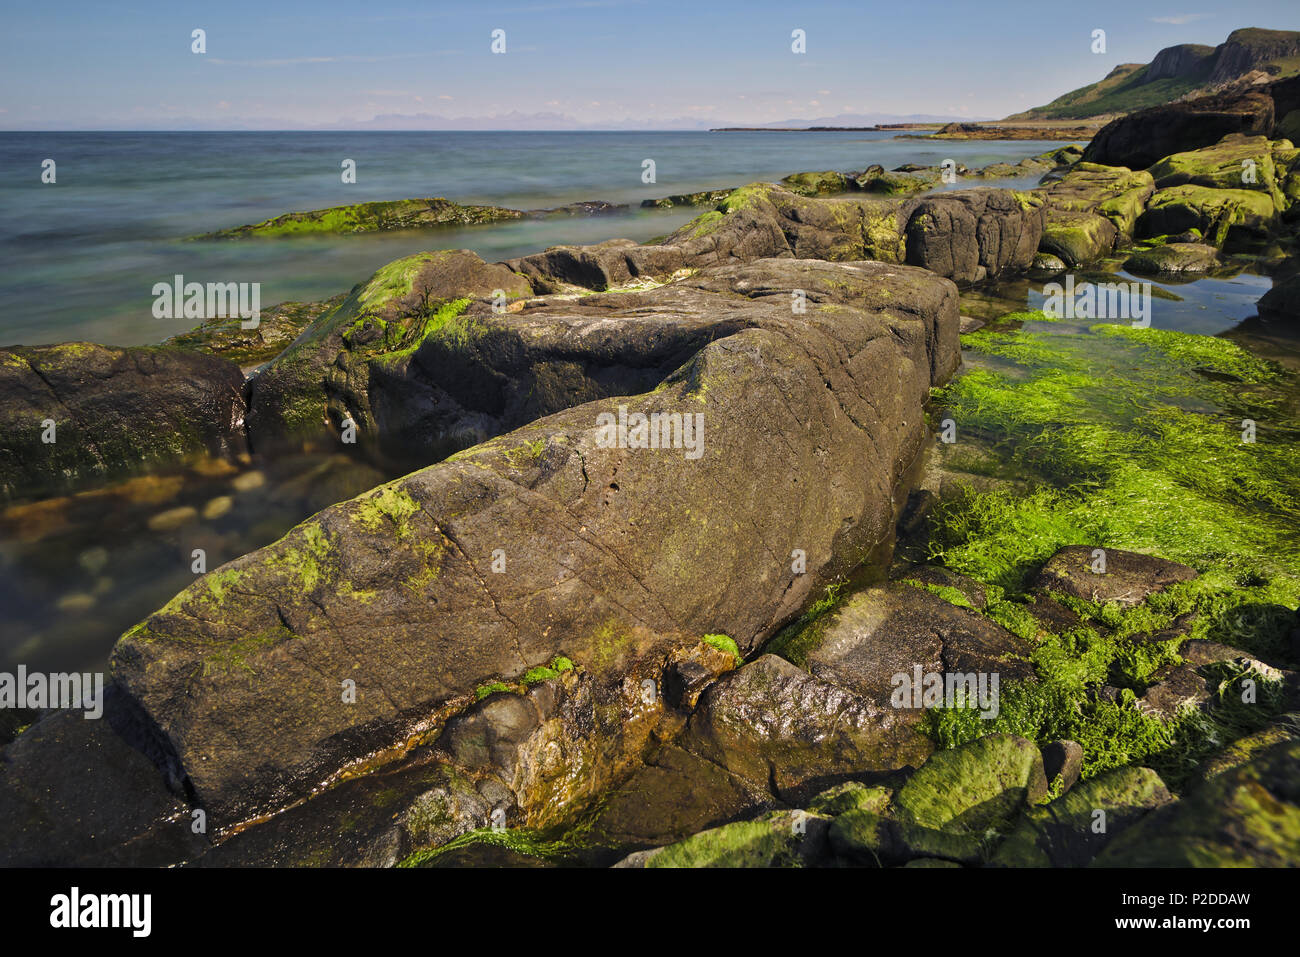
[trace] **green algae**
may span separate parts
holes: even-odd
[[[1259,655],[1285,658],[1294,608],[1300,600],[1300,459],[1294,423],[1276,414],[1296,385],[1290,374],[1245,352],[1230,341],[1163,330],[1099,325],[1082,334],[979,333],[965,338],[979,364],[937,395],[964,435],[1030,485],[1025,488],[966,488],[939,506],[928,548],[930,560],[982,582],[990,594],[985,614],[1031,643],[1036,680],[1004,684],[998,717],[986,721],[974,709],[930,710],[924,727],[939,746],[949,748],[999,730],[1040,742],[1069,738],[1084,746],[1084,778],[1137,762],[1153,768],[1175,789],[1189,779],[1197,763],[1234,739],[1262,728],[1281,708],[1280,687],[1258,675],[1260,701],[1241,702],[1239,665],[1200,669],[1219,680],[1213,706],[1163,719],[1136,708],[1135,699],[1167,666],[1178,662],[1182,640],[1152,641],[1147,638],[1194,612],[1188,636],[1221,642]],[[1198,579],[1173,586],[1131,609],[1056,596],[1082,619],[1078,627],[1050,634],[1031,613],[1030,578],[1057,549],[1075,543],[1130,550],[1188,563],[1202,572]],[[1243,441],[1242,418],[1259,418],[1257,441]],[[1120,689],[1113,699],[1096,694],[1103,685]]]
[[[734,639],[724,634],[706,634],[700,640],[714,648],[732,655],[738,665],[744,660]]]

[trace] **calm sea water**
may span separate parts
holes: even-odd
[[[254,133],[0,133],[0,345],[86,340],[118,345],[152,344],[189,328],[193,322],[154,319],[152,285],[180,273],[189,281],[260,281],[262,304],[323,298],[346,290],[388,261],[429,248],[470,248],[490,261],[541,250],[550,245],[624,237],[642,241],[671,231],[699,210],[642,211],[641,200],[780,177],[796,171],[939,163],[948,157],[972,167],[1025,158],[1061,144],[1045,142],[971,142],[895,139],[891,133],[521,132],[262,132]],[[185,242],[185,237],[266,219],[281,213],[359,202],[429,196],[525,209],[547,208],[589,199],[632,205],[627,214],[385,234],[248,241]],[[42,161],[50,157],[57,163],[55,185],[41,183]],[[341,183],[342,160],[356,160],[357,183]],[[657,183],[642,184],[642,162],[655,160]]]

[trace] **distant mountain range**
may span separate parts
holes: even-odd
[[[1300,73],[1300,32],[1246,28],[1233,31],[1224,42],[1216,47],[1196,44],[1183,44],[1160,50],[1149,64],[1122,64],[1098,82],[1065,94],[1048,104],[1005,118],[1010,121],[1081,119],[1116,115],[1173,101],[1239,89]]]
[[[757,129],[824,127],[867,127],[883,124],[910,123],[945,123],[964,118],[926,114],[901,115],[880,113],[862,114],[842,114],[812,119],[789,119],[759,123],[689,117],[658,120],[634,119],[585,123],[565,114],[512,112],[501,116],[481,117],[449,117],[433,114],[389,114],[375,116],[372,120],[339,123],[325,128],[367,130],[516,130],[520,131],[645,130],[703,130],[727,127]]]

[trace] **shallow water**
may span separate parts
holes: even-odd
[[[191,328],[193,322],[152,317],[152,285],[181,273],[190,281],[260,282],[262,307],[286,300],[319,300],[346,290],[387,262],[429,248],[471,248],[489,262],[541,250],[547,246],[624,237],[640,241],[669,233],[701,210],[641,210],[641,200],[771,179],[802,170],[861,170],[876,162],[889,169],[908,162],[931,166],[949,157],[972,168],[1025,158],[1064,144],[1052,142],[941,141],[894,138],[892,133],[309,133],[288,133],[0,133],[0,333],[0,344],[36,344],[83,339],[121,346],[154,343]],[[185,242],[185,237],[259,221],[283,213],[359,202],[430,196],[523,209],[549,208],[587,199],[630,205],[622,214],[395,233],[267,240]],[[357,183],[344,186],[339,173],[343,157],[357,161]],[[40,183],[41,161],[49,156],[57,162],[57,184]],[[642,183],[642,160],[656,161],[656,183]]]

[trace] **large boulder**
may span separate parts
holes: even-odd
[[[1287,164],[1278,159],[1289,160],[1294,147],[1289,140],[1270,140],[1264,135],[1231,134],[1213,145],[1164,157],[1150,168],[1149,172],[1160,189],[1189,184],[1219,189],[1238,189],[1255,190],[1268,194],[1279,211],[1285,209],[1287,202],[1281,189],[1288,170]]]
[[[998,849],[992,860],[994,865],[1018,867],[1079,867],[1087,865],[1114,837],[1153,810],[1175,800],[1157,774],[1147,767],[1122,767],[1086,781],[1045,806],[1031,808]]]
[[[1274,100],[1265,93],[1252,92],[1237,96],[1209,97],[1171,103],[1136,111],[1111,122],[1099,131],[1085,150],[1083,158],[1087,162],[1145,170],[1159,160],[1170,155],[1215,144],[1225,136],[1236,133],[1268,135],[1274,123]]]
[[[173,347],[116,348],[88,343],[67,343],[55,346],[0,349],[0,498],[62,491],[148,468],[176,464],[201,454],[228,457],[244,451],[244,377],[234,362]]]
[[[909,714],[814,677],[777,656],[765,655],[717,682],[705,693],[683,737],[681,746],[759,788],[769,782],[775,796],[790,802],[800,802],[835,781],[853,774],[882,774],[922,764],[933,748]]]
[[[199,801],[224,825],[306,796],[350,761],[393,747],[464,709],[480,686],[517,677],[562,655],[592,676],[596,712],[621,697],[634,665],[707,634],[728,633],[746,653],[793,616],[828,582],[857,564],[894,528],[894,489],[924,440],[922,404],[958,361],[956,287],[919,270],[876,263],[759,263],[695,277],[694,284],[632,294],[605,314],[610,335],[637,316],[655,312],[719,317],[695,353],[651,390],[578,405],[319,513],[277,542],[210,573],[122,638],[113,653],[114,676],[160,730]],[[803,313],[791,309],[793,287],[816,291],[825,270],[839,270],[841,286],[826,281]],[[656,415],[655,449],[633,415]],[[791,569],[794,548],[804,552],[803,575]]]
[[[1046,220],[1039,248],[1042,252],[1057,256],[1070,267],[1094,261],[1109,252],[1122,241],[1132,237],[1137,221],[1154,189],[1154,182],[1150,174],[1125,168],[1081,162],[1076,164],[1059,180],[1038,190],[1046,206]]]
[[[1200,232],[1206,242],[1217,247],[1224,246],[1233,230],[1242,230],[1259,235],[1267,232],[1277,216],[1278,208],[1269,193],[1251,189],[1220,189],[1188,184],[1157,190],[1139,219],[1137,230],[1138,236],[1151,237],[1179,234],[1195,229]]]
[[[1045,212],[1040,198],[1034,194],[1005,190],[980,188],[931,196],[920,200],[908,221],[906,261],[961,282],[970,282],[1024,272],[1031,264],[1042,234]]]
[[[1111,841],[1093,863],[1103,867],[1293,867],[1300,856],[1300,741],[1292,739],[1269,746],[1253,759],[1217,775],[1193,789],[1181,800],[1152,812]]]
[[[353,419],[363,441],[377,434],[379,424],[368,400],[370,380],[399,381],[412,354],[430,336],[450,337],[465,329],[460,317],[473,300],[494,301],[499,292],[508,300],[533,294],[528,281],[501,265],[489,265],[467,250],[450,250],[412,255],[385,266],[322,315],[315,319],[280,356],[250,382],[248,426],[251,445],[257,450],[295,439],[340,433],[346,419]],[[438,395],[424,396],[424,407],[437,405]],[[426,448],[445,436],[425,438]]]
[[[717,207],[692,220],[658,244],[638,245],[623,239],[588,247],[559,247],[506,263],[541,289],[552,289],[565,282],[602,290],[630,279],[671,275],[676,271],[771,257],[811,258],[835,261],[871,260],[919,265],[959,282],[1017,274],[1029,267],[1042,230],[1043,214],[1040,201],[1029,193],[983,188],[916,199],[849,196],[827,198],[800,194],[773,184],[754,183],[731,192]]]
[[[900,822],[951,832],[981,834],[988,830],[1003,830],[1019,818],[1022,812],[1045,799],[1048,787],[1041,754],[1032,741],[1009,734],[991,734],[952,750],[936,752],[893,797],[892,816]]]

